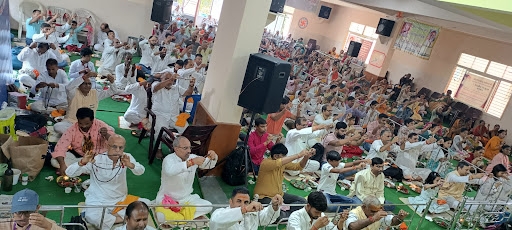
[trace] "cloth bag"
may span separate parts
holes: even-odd
[[[28,173],[30,182],[34,180],[41,170],[44,164],[45,159],[48,148],[48,142],[40,138],[34,137],[24,137],[20,136],[16,142],[11,136],[5,143],[2,144],[1,148],[5,156],[10,159],[14,168],[21,170],[21,173]]]

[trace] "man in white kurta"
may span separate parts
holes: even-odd
[[[117,57],[119,50],[122,46],[122,45],[118,39],[114,38],[112,44],[106,44],[105,42],[105,46],[103,51],[101,60],[102,64],[98,69],[98,73],[101,75],[106,76],[110,74],[111,75],[115,74],[116,62]]]
[[[280,206],[283,202],[281,195],[276,195],[272,198],[272,202],[267,207],[263,208],[262,204],[258,202],[250,200],[249,191],[245,188],[235,188],[229,201],[230,206],[226,208],[219,208],[214,211],[211,216],[210,225],[210,230],[257,230],[259,226],[267,226],[276,221],[280,214]]]
[[[389,152],[397,152],[401,151],[399,146],[395,144],[398,143],[399,139],[396,135],[392,140],[392,133],[388,130],[383,130],[380,134],[380,139],[376,140],[374,140],[372,144],[369,152],[365,159],[372,159],[376,157],[378,157],[384,160],[387,159]]]
[[[295,128],[288,131],[285,141],[285,145],[288,150],[288,156],[292,156],[297,154],[306,149],[308,145],[311,146],[318,142],[317,138],[326,133],[325,128],[329,128],[333,125],[320,125],[309,127],[307,127],[307,120],[304,118],[298,117],[295,123]],[[313,160],[308,160],[308,162],[304,168],[302,172],[314,172],[320,169],[320,162]],[[287,170],[285,171],[291,175],[298,175],[301,171],[291,171]],[[292,161],[295,163],[299,162],[302,158]]]
[[[176,80],[177,74],[167,73],[163,75],[161,82],[153,82],[152,89],[153,93],[152,98],[153,105],[152,110],[156,115],[155,132],[159,132],[163,126],[164,127],[175,128],[179,133],[183,133],[188,126],[186,122],[184,126],[180,126],[176,125],[177,118],[183,105],[183,102],[180,97],[191,95],[194,85],[192,81],[187,89],[180,87]],[[156,158],[162,158],[161,146],[158,146]]]
[[[30,87],[34,86],[36,83],[36,75],[33,71],[36,70],[40,73],[46,71],[46,63],[48,59],[54,59],[58,62],[62,61],[62,57],[54,45],[50,45],[46,43],[42,43],[38,44],[34,42],[28,47],[23,48],[17,56],[18,60],[23,62],[22,68],[19,72],[19,77],[20,83]]]
[[[57,50],[60,54],[61,49],[60,48],[60,44],[64,43],[70,38],[70,34],[66,35],[67,36],[60,37],[59,34],[64,32],[60,32],[60,30],[64,30],[63,31],[67,30],[70,26],[68,25],[67,24],[59,28],[55,28],[55,24],[49,25],[45,23],[44,23],[41,28],[41,33],[37,34],[34,34],[33,38],[32,36],[33,42],[54,44]],[[69,57],[66,53],[62,53],[61,55],[63,60],[58,62],[60,63],[63,61],[68,61],[69,63]]]
[[[141,50],[142,55],[139,64],[142,68],[142,71],[146,74],[151,74],[151,71],[152,67],[151,67],[153,60],[153,54],[159,51],[159,47],[157,44],[159,39],[155,36],[151,36],[150,38],[139,42],[139,46]]]
[[[104,47],[104,42],[108,37],[108,33],[109,31],[113,31],[115,35],[115,38],[119,39],[118,34],[115,30],[110,29],[108,24],[106,23],[102,23],[100,26],[100,31],[101,32],[97,33],[97,44],[94,45],[94,50],[101,51],[103,51]]]
[[[202,199],[196,194],[192,194],[193,190],[193,184],[196,172],[198,168],[203,169],[210,169],[216,166],[218,158],[217,154],[214,151],[210,150],[205,157],[198,156],[194,154],[191,154],[191,143],[186,137],[178,137],[173,141],[173,146],[175,153],[166,156],[162,163],[161,184],[155,202],[157,205],[161,204],[165,194],[180,204],[201,205],[212,205],[209,201]],[[197,207],[194,216],[196,218],[211,212],[212,207]],[[157,216],[159,221],[163,222],[165,218],[163,214],[158,211]]]
[[[115,83],[116,87],[120,90],[119,94],[130,94],[131,92],[126,90],[125,88],[129,85],[135,83],[137,83],[137,71],[135,63],[132,63],[132,58],[133,58],[131,53],[126,53],[124,59],[124,63],[119,64],[115,68],[115,79],[116,77]]]
[[[57,107],[63,109],[67,109],[67,103],[65,86],[69,83],[68,77],[64,70],[58,68],[58,64],[57,60],[53,59],[48,59],[47,64],[47,70],[40,73],[40,75],[37,79],[35,85],[31,89],[31,93],[35,94],[40,93],[40,99],[32,103],[30,107],[32,111],[40,112],[45,111],[49,112],[53,111]]]
[[[395,162],[403,171],[404,178],[409,180],[413,180],[424,181],[426,180],[431,170],[427,168],[417,168],[418,159],[422,153],[422,148],[424,147],[433,148],[433,145],[435,145],[436,141],[435,137],[432,137],[425,141],[419,141],[419,135],[416,133],[412,133],[408,135],[408,139],[402,147],[402,151],[398,152]]]
[[[392,215],[383,210],[379,200],[374,196],[370,195],[363,200],[363,205],[358,207],[354,209],[349,212],[348,217],[344,224],[344,229],[370,229],[374,230],[389,229],[390,226],[395,226],[401,223],[408,214],[408,213],[402,210],[399,211],[398,215]]]
[[[91,61],[92,55],[93,54],[92,50],[86,47],[81,50],[80,53],[81,58],[71,62],[68,74],[69,74],[69,78],[73,79],[77,78],[89,73],[90,72],[96,72],[94,65]]]
[[[84,193],[86,206],[115,205],[119,202],[123,202],[127,199],[128,193],[126,174],[129,168],[134,175],[138,176],[143,174],[145,170],[144,166],[137,162],[133,156],[128,153],[124,153],[124,149],[126,142],[122,136],[118,135],[112,135],[108,141],[108,151],[102,154],[96,155],[89,151],[80,161],[69,166],[66,171],[66,174],[72,177],[80,176],[82,174],[86,173],[91,175],[89,188]],[[122,223],[124,216],[124,210],[116,212],[113,208],[107,208],[104,215],[102,224],[100,227],[102,216],[102,208],[91,208],[85,209],[85,218],[87,222],[102,230],[108,230],[116,223]]]
[[[342,213],[340,218],[336,224],[336,226],[333,222],[329,221],[328,217],[323,213],[327,210],[327,202],[325,197],[322,192],[316,191],[309,194],[307,200],[307,205],[303,208],[293,212],[288,219],[287,230],[332,230],[336,229],[341,230],[343,229],[343,225],[345,221],[347,216],[347,212]]]
[[[145,106],[147,108],[147,87],[149,87],[149,83],[146,81],[141,82],[137,82],[126,86],[125,91],[131,93],[132,97],[129,108],[126,111],[124,115],[125,120],[129,122],[133,125],[139,124],[146,116]]]

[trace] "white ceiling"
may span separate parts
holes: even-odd
[[[366,10],[381,12],[390,15],[395,15],[399,12],[402,12],[404,17],[407,17],[430,24],[438,25],[446,29],[458,31],[507,43],[512,43],[512,28],[490,21],[480,17],[457,9],[449,4],[433,0],[348,0],[322,0],[322,1],[338,5]]]

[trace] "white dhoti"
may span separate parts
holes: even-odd
[[[48,107],[46,108],[44,100],[40,100],[33,102],[30,106],[31,110],[36,112],[43,113],[43,112],[48,113],[48,114],[57,109],[60,109],[67,110],[67,103],[63,103],[59,105],[48,105]]]
[[[212,205],[212,203],[206,200],[202,199],[199,195],[195,194],[192,194],[182,199],[176,201],[180,204],[199,205],[197,206],[206,205]],[[207,214],[211,212],[212,211],[212,207],[196,207],[196,212],[195,210],[194,218],[196,218]],[[165,222],[165,218],[163,213],[158,212],[156,213],[157,217],[158,222]],[[164,198],[158,198],[157,196],[157,202],[158,200],[160,201],[155,203],[161,204],[161,200]]]
[[[104,46],[101,44],[95,44],[94,46],[94,50],[102,52],[104,50]]]
[[[404,176],[410,176],[414,178],[418,177],[418,176],[422,178],[423,181],[425,181],[432,170],[425,168],[410,168],[402,166],[399,165],[399,166],[403,171]]]
[[[156,116],[155,129],[155,133],[159,133],[162,127],[173,128],[174,128],[179,132],[177,133],[182,134],[188,126],[188,124],[186,121],[184,127],[177,126],[176,123],[177,118],[175,117],[171,117],[168,115],[164,115],[156,113],[155,112]],[[161,149],[161,145],[157,148],[160,149]]]
[[[116,217],[112,212],[115,208],[116,203],[99,203],[101,202],[87,203],[86,201],[85,206],[92,206],[97,205],[99,206],[112,205],[112,207],[105,208],[105,211],[103,211],[103,208],[88,208],[84,209],[85,219],[88,223],[94,225],[97,229],[104,230],[110,230],[115,223]],[[123,209],[115,213],[124,219],[125,215],[125,210],[127,209]],[[143,198],[139,198],[139,201],[145,202],[146,204],[151,205],[151,201],[147,199]],[[103,222],[100,228],[100,226],[102,217],[103,215]]]
[[[124,119],[132,124],[137,124],[141,122],[146,116],[146,114],[145,113],[141,113],[133,110],[127,110],[124,115]]]
[[[64,121],[59,122],[54,125],[54,131],[59,134],[62,135],[67,129],[73,125],[70,121],[66,120],[62,120]]]
[[[320,168],[320,164],[318,161],[312,160],[308,160],[308,161],[302,171],[303,172],[315,172],[319,170]],[[296,176],[300,174],[301,171],[297,171],[285,170],[285,172],[286,172],[292,176]],[[299,161],[303,158],[297,160],[295,161],[301,162]]]
[[[81,157],[77,157],[73,154],[69,152],[66,152],[66,157],[65,155],[64,159],[66,166],[68,166],[74,163],[75,163],[79,162],[82,158]],[[56,158],[52,158],[51,161],[51,165],[56,168],[60,168],[60,165]]]
[[[19,82],[24,85],[30,87],[34,86],[36,84],[36,80],[27,74],[19,74]]]

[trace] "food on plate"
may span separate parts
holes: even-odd
[[[394,182],[388,179],[385,179],[384,181],[384,185],[389,188],[394,188],[396,187]]]
[[[401,185],[396,187],[397,191],[398,191],[405,194],[409,194],[409,191],[405,186]]]
[[[82,180],[80,179],[82,178],[77,177],[59,176],[56,180],[57,184],[62,187],[74,187],[80,184]]]
[[[442,205],[447,204],[447,201],[442,199],[438,199],[437,202],[438,205]]]
[[[409,186],[411,189],[417,193],[421,193],[422,188],[419,186],[415,184],[412,184],[412,182]]]
[[[302,190],[306,188],[307,186],[307,184],[301,180],[299,180],[293,179],[295,180],[291,180],[290,182],[292,185],[294,187],[298,189],[301,189]]]

